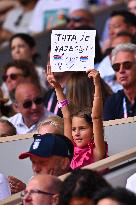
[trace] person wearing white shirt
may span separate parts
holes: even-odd
[[[135,173],[132,175],[127,179],[126,188],[131,191],[135,193],[136,195],[136,173]]]
[[[75,1],[69,0],[70,1],[64,0],[39,0],[36,5],[34,11],[30,25],[29,29],[31,33],[37,33],[42,32],[47,28],[52,28],[52,27],[60,25],[62,23],[66,23],[65,19],[62,19],[62,16],[64,16],[68,14],[71,11],[79,9],[87,9],[88,7],[88,1],[86,0],[73,0]]]
[[[49,116],[50,114],[45,108],[43,102],[43,100],[40,88],[35,84],[33,83],[20,83],[17,87],[15,93],[15,101],[13,104],[15,111],[16,109],[17,114],[10,118],[9,119],[9,120],[15,127],[17,131],[17,134],[25,134],[30,132],[34,132],[37,128],[38,123],[42,120]]]

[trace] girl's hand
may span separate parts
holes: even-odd
[[[92,69],[88,71],[88,76],[89,78],[93,78],[94,84],[95,85],[99,84],[100,82],[100,75],[98,71],[94,69]]]
[[[54,88],[60,87],[59,81],[58,83],[57,80],[56,80],[53,72],[51,72],[51,66],[49,65],[47,65],[47,80],[50,85]]]

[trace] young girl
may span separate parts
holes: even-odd
[[[88,71],[88,77],[93,79],[94,84],[95,88],[94,94],[93,107],[89,109],[92,110],[92,114],[90,116],[90,113],[86,111],[80,111],[72,116],[72,119],[71,117],[68,106],[69,103],[67,99],[65,99],[65,96],[60,85],[56,80],[52,72],[51,71],[51,67],[47,65],[47,79],[51,86],[53,86],[55,90],[57,97],[59,107],[61,108],[64,120],[64,135],[71,139],[73,142],[75,147],[74,148],[74,156],[71,163],[71,168],[73,169],[82,167],[102,159],[106,157],[106,144],[104,140],[103,130],[102,113],[102,97],[100,79],[100,77],[99,72],[93,69]]]

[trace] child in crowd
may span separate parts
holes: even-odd
[[[57,134],[64,135],[64,123],[62,118],[58,116],[50,116],[48,117],[43,121],[40,122],[37,129],[38,133],[39,134],[43,134],[41,135],[48,133],[53,133]]]
[[[102,113],[102,97],[100,80],[100,76],[97,70],[92,69],[88,71],[88,76],[89,78],[93,78],[93,80],[95,87],[94,97],[92,110],[92,114],[90,116],[90,110],[88,113],[88,110],[83,110],[73,114],[71,118],[71,115],[68,106],[69,102],[65,97],[65,96],[60,85],[56,80],[53,73],[51,71],[51,67],[47,65],[47,79],[51,86],[54,87],[57,96],[58,104],[62,111],[64,122],[64,135],[71,139],[73,142],[75,147],[74,148],[74,156],[71,163],[71,168],[73,169],[82,167],[102,159],[106,157],[106,144],[104,140],[103,130]]]

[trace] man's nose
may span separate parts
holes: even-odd
[[[33,167],[33,171],[37,174],[39,174],[41,171],[41,167],[38,165],[34,165]]]
[[[19,52],[19,48],[17,46],[14,50],[14,53],[18,53]]]
[[[36,106],[35,102],[32,102],[32,106],[31,107],[32,109],[36,109],[37,108],[37,104]]]
[[[125,70],[124,65],[122,64],[120,64],[120,67],[119,72],[124,72]]]
[[[109,35],[110,37],[114,37],[115,35],[115,30],[114,26],[110,25],[112,26],[109,26]]]
[[[8,76],[6,82],[8,82],[12,81],[10,77],[11,76]]]

